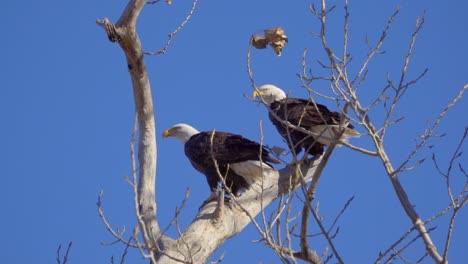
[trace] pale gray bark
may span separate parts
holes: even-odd
[[[267,176],[237,199],[232,201],[223,208],[221,216],[215,217],[214,212],[219,203],[213,202],[204,206],[191,224],[176,241],[162,234],[157,219],[157,205],[155,197],[156,184],[156,164],[157,154],[155,132],[155,118],[150,85],[143,56],[143,52],[139,38],[135,27],[138,16],[147,0],[131,0],[115,26],[107,19],[97,21],[106,31],[110,41],[119,43],[126,57],[134,91],[135,108],[137,113],[139,134],[138,143],[138,202],[137,215],[144,244],[143,248],[149,253],[147,257],[160,263],[205,263],[212,254],[223,242],[239,233],[268,205],[277,198],[291,190],[291,179],[295,179],[294,188],[298,186],[298,177],[302,177],[306,181],[311,179],[317,165],[322,159],[311,160],[304,162],[301,168],[301,173],[296,173],[296,166],[286,167],[279,171],[270,171]]]
[[[296,178],[296,170],[295,166],[288,166],[278,171],[268,173],[264,178],[262,182],[255,183],[254,186],[237,199],[225,207],[224,213],[219,221],[215,220],[214,213],[217,203],[213,202],[203,207],[203,208],[180,238],[170,247],[165,251],[169,255],[163,256],[159,259],[160,263],[180,263],[173,258],[182,259],[189,263],[205,263],[214,251],[226,240],[234,236],[243,230],[251,221],[251,219],[258,215],[261,211],[278,197],[291,191],[291,180]],[[323,159],[320,158],[315,160],[311,160],[302,165],[301,170],[302,177],[307,181],[310,181],[316,170],[317,166]]]
[[[138,157],[139,167],[138,194],[139,212],[140,220],[139,218],[140,227],[143,231],[151,235],[145,237],[145,244],[155,247],[155,242],[160,233],[160,228],[156,219],[157,209],[155,194],[157,149],[156,148],[154,112],[150,84],[146,69],[140,40],[136,31],[136,22],[139,14],[146,3],[146,0],[131,0],[128,4],[125,10],[115,26],[106,19],[102,21],[98,20],[97,23],[105,28],[109,38],[113,42],[118,42],[125,54],[129,71],[132,81],[135,104],[135,110],[137,114],[139,131]]]
[[[287,166],[278,172],[268,172],[261,182],[257,183],[240,197],[225,205],[214,202],[205,205],[186,230],[182,232],[179,238],[173,239],[161,234],[160,227],[157,220],[156,185],[156,165],[157,155],[154,112],[150,85],[144,60],[144,55],[136,29],[136,21],[147,0],[130,0],[118,22],[114,24],[107,19],[97,21],[106,31],[110,41],[118,43],[124,52],[132,81],[139,133],[138,142],[138,179],[136,195],[136,211],[139,227],[139,233],[144,240],[136,242],[146,257],[157,263],[205,263],[217,248],[227,240],[242,231],[257,216],[266,207],[277,198],[297,187],[301,183],[314,179],[308,190],[303,190],[307,197],[304,207],[301,236],[301,252],[293,252],[292,249],[266,243],[281,257],[298,258],[311,263],[321,263],[320,257],[308,247],[307,238],[307,212],[314,212],[310,205],[319,176],[327,159],[327,153],[322,157],[303,162],[299,170],[294,166]],[[413,225],[410,231],[417,229],[426,247],[426,251],[436,263],[447,263],[447,255],[456,212],[466,204],[467,199],[458,205],[452,199],[453,214],[443,256],[435,247],[425,225],[429,220],[425,222],[420,219],[406,192],[397,177],[430,137],[434,136],[433,132],[446,112],[459,100],[468,87],[466,84],[458,95],[440,115],[432,127],[405,162],[395,169],[389,159],[383,146],[383,141],[386,129],[396,122],[390,122],[391,113],[401,96],[395,96],[382,129],[377,129],[370,120],[367,108],[362,107],[356,94],[357,87],[352,86],[356,80],[364,80],[369,62],[377,54],[398,11],[391,17],[380,40],[364,62],[356,77],[351,82],[347,76],[348,55],[347,48],[348,26],[348,16],[347,1],[345,1],[345,25],[343,57],[342,61],[328,45],[325,32],[326,19],[328,12],[324,0],[321,0],[321,13],[312,7],[311,11],[321,20],[321,37],[323,46],[330,59],[333,77],[333,91],[342,95],[342,100],[349,104],[357,117],[358,123],[366,129],[375,144],[375,151],[370,151],[355,147],[349,144],[343,144],[360,152],[380,158],[403,208]],[[398,94],[423,77],[426,71],[414,80],[404,83],[404,79],[416,36],[422,26],[422,22],[417,24],[405,62],[400,83],[396,89]],[[394,251],[399,241],[390,247],[382,256]],[[171,37],[163,50],[148,54],[164,54],[170,42]],[[382,91],[382,96],[377,99],[374,106],[381,102],[388,87]],[[128,243],[118,234],[112,234],[123,243]],[[195,0],[191,12],[181,26],[186,23],[193,12]],[[333,248],[333,244],[329,242],[339,262],[343,263]],[[111,228],[100,211],[108,229]],[[458,197],[465,196],[466,189]],[[252,75],[249,67],[249,74],[253,82]],[[180,30],[180,26],[171,36]],[[328,232],[322,231],[327,236]],[[381,256],[376,262],[380,262]]]

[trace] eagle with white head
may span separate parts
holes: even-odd
[[[264,172],[274,170],[271,164],[279,164],[280,162],[269,155],[269,151],[263,146],[256,142],[245,138],[239,135],[227,132],[213,131],[200,132],[191,126],[186,124],[180,123],[163,132],[163,138],[174,137],[184,144],[185,153],[188,158],[195,169],[204,174],[206,178],[211,191],[210,197],[205,202],[205,203],[217,197],[216,193],[219,184],[224,182],[223,188],[228,188],[232,194],[238,196],[242,190],[248,189],[256,180],[264,175]]]
[[[324,105],[318,104],[311,100],[287,97],[286,93],[278,87],[270,84],[266,84],[259,87],[253,94],[254,99],[259,97],[264,104],[269,108],[269,118],[280,134],[286,141],[291,151],[297,155],[303,150],[308,154],[315,156],[320,155],[324,152],[324,146],[330,146],[337,137],[340,142],[347,142],[349,137],[359,137],[360,135],[345,116],[337,112],[331,111]]]

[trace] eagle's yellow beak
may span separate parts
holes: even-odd
[[[162,137],[164,138],[168,138],[166,137],[172,136],[172,132],[171,129],[166,130],[164,131]]]
[[[255,100],[256,97],[260,97],[261,96],[260,92],[256,91],[254,91],[252,95]]]

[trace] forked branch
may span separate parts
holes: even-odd
[[[157,208],[155,190],[156,162],[157,158],[155,128],[154,112],[150,85],[143,56],[140,40],[136,31],[136,21],[142,9],[148,1],[144,0],[130,0],[126,7],[118,22],[114,25],[107,19],[101,20],[97,20],[98,25],[102,26],[106,31],[110,40],[118,43],[124,52],[132,81],[135,105],[135,110],[138,117],[139,138],[138,151],[138,193],[137,191],[138,215],[142,217],[140,229],[145,230],[149,233],[144,236],[144,243],[150,248],[155,248],[160,237],[160,228],[156,218]]]
[[[417,20],[415,29],[412,35],[409,47],[405,57],[405,61],[401,71],[400,79],[396,88],[391,81],[387,84],[379,97],[372,105],[375,105],[381,102],[385,102],[384,96],[386,91],[393,87],[395,93],[383,125],[382,129],[378,129],[373,121],[370,117],[368,108],[363,107],[357,94],[357,89],[361,84],[366,73],[370,61],[378,54],[399,11],[398,7],[387,22],[378,42],[371,50],[364,60],[357,74],[350,80],[347,73],[347,34],[348,30],[347,19],[349,15],[347,5],[347,1],[345,1],[345,26],[344,31],[345,37],[343,58],[339,58],[329,45],[326,27],[327,15],[330,9],[327,9],[325,0],[321,0],[321,6],[320,11],[312,7],[312,11],[319,20],[321,25],[320,36],[323,48],[328,57],[330,70],[332,78],[332,92],[342,98],[353,110],[358,120],[372,140],[376,149],[377,156],[381,161],[390,180],[396,194],[400,201],[401,205],[425,244],[428,254],[438,263],[445,263],[446,259],[440,254],[434,245],[424,223],[420,218],[398,178],[399,174],[407,170],[406,166],[420,149],[425,146],[426,141],[433,136],[434,130],[450,108],[454,106],[467,88],[466,85],[461,89],[459,93],[440,114],[430,129],[425,132],[421,141],[415,149],[403,163],[395,169],[388,155],[384,145],[384,136],[387,128],[395,123],[391,119],[393,111],[398,103],[409,87],[413,85],[426,74],[427,70],[425,70],[412,81],[406,81],[407,71],[415,44],[416,39],[424,23],[424,18]]]

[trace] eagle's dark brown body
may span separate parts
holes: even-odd
[[[308,100],[293,98],[286,98],[279,101],[272,102],[270,106],[271,111],[277,115],[282,120],[286,120],[293,125],[298,126],[308,131],[313,131],[313,128],[320,125],[339,125],[343,116],[340,113],[331,111],[324,105],[314,103]],[[315,140],[313,136],[289,127],[281,122],[270,113],[269,114],[269,118],[280,134],[286,141],[291,151],[293,151],[297,154],[303,150],[310,155],[319,155],[323,153],[325,145]],[[354,128],[350,123],[346,126],[351,129]]]
[[[216,167],[213,158],[217,161],[218,168],[220,173],[224,178],[226,186],[230,188],[232,193],[237,195],[240,190],[249,188],[249,184],[244,177],[238,174],[232,169],[230,169],[230,164],[248,161],[262,161],[271,167],[270,163],[278,164],[280,162],[269,156],[268,150],[256,142],[247,139],[239,135],[225,132],[216,132],[212,138],[212,131],[208,132],[201,132],[192,136],[185,144],[185,153],[195,168],[206,176],[207,181],[211,191],[215,191],[221,181]]]

